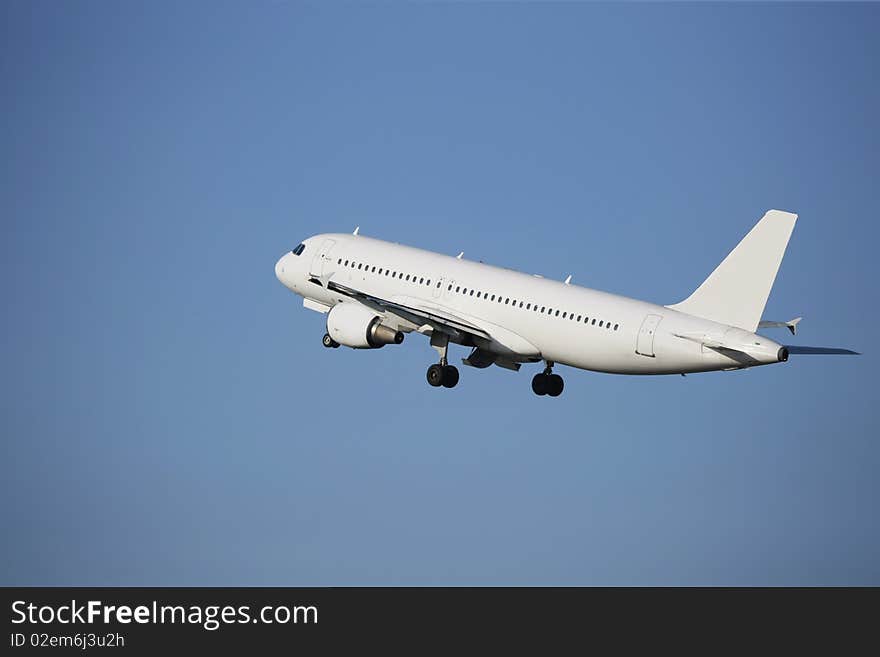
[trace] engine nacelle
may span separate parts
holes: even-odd
[[[326,324],[328,334],[339,344],[354,348],[379,348],[387,344],[400,344],[404,338],[404,334],[381,323],[382,317],[367,307],[356,303],[338,303],[329,311]]]

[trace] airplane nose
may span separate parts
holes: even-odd
[[[276,262],[275,267],[275,273],[276,277],[280,282],[285,283],[283,278],[285,266],[284,265],[286,254],[283,256]]]

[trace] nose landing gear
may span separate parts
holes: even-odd
[[[324,334],[322,341],[323,346],[327,348],[337,348],[341,345],[334,340],[332,338],[329,334]]]
[[[560,395],[564,388],[564,381],[560,375],[552,373],[552,369],[553,363],[548,360],[547,365],[543,372],[534,376],[532,382],[532,389],[535,394],[541,396],[547,395],[552,397],[556,397]]]

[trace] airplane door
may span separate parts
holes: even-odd
[[[648,314],[644,320],[640,328],[637,339],[636,353],[644,356],[655,357],[654,348],[654,340],[657,328],[663,316],[652,314]]]
[[[325,239],[320,248],[313,258],[310,267],[310,276],[322,277],[326,263],[329,261],[329,254],[335,244],[335,240],[329,239]]]
[[[445,280],[441,277],[437,282],[432,292],[433,299],[439,299],[442,295],[442,290]]]

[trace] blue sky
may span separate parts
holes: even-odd
[[[0,72],[3,82],[0,274],[5,309],[0,348],[2,583],[75,585],[654,584],[880,584],[880,492],[875,340],[878,223],[880,5],[514,4],[348,5],[12,1],[0,7]],[[454,391],[430,389],[423,376],[435,352],[419,336],[375,352],[322,349],[323,317],[307,310],[273,277],[275,259],[312,233],[347,230],[486,261],[664,304],[686,297],[769,207],[796,211],[800,218],[764,316],[777,320],[805,316],[795,343],[855,348],[861,358],[795,357],[779,367],[681,377],[618,377],[561,368],[567,386],[561,399],[536,398],[530,391],[531,370],[467,369]]]

